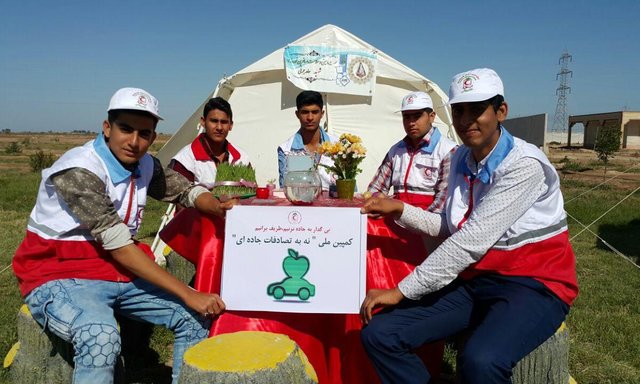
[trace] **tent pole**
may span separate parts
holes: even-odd
[[[329,94],[325,93],[323,95],[325,107],[325,123],[323,129],[324,127],[325,132],[330,133],[334,133],[329,131],[332,126],[330,126],[329,121]]]

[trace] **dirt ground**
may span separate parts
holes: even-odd
[[[588,149],[574,147],[570,148],[550,145],[547,154],[550,160],[554,165],[564,180],[577,180],[589,184],[597,184],[601,183],[605,180],[604,167],[603,163],[598,160],[596,152]],[[637,188],[640,184],[640,150],[628,150],[624,149],[617,152],[609,161],[606,172],[606,176],[607,184],[617,187],[626,189],[631,188]],[[567,159],[580,165],[581,170],[569,170],[565,169],[567,165]]]
[[[29,155],[41,150],[47,153],[52,153],[56,158],[71,148],[81,145],[95,137],[96,133],[86,134],[56,133],[11,133],[9,134],[0,134],[0,172],[12,170],[22,172],[30,172]],[[557,145],[549,145],[548,152],[548,157],[560,172],[563,179],[575,179],[591,184],[597,184],[603,182],[604,166],[598,161],[596,153],[592,150],[574,147],[568,148]],[[621,150],[615,154],[611,160],[607,170],[607,179],[614,178],[607,183],[624,188],[634,188],[640,185],[640,150]],[[150,153],[155,153],[170,139],[170,135],[160,134],[150,149]],[[4,150],[12,143],[17,143],[21,152],[9,154]],[[579,170],[565,170],[568,161],[579,164]]]

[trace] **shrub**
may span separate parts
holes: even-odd
[[[5,147],[5,153],[8,154],[17,154],[22,152],[22,148],[20,146],[17,142],[13,142],[11,143]]]
[[[50,167],[54,163],[55,159],[54,155],[50,152],[45,154],[43,150],[38,150],[37,152],[29,156],[30,165],[32,172],[38,172],[44,169]]]
[[[566,156],[564,156],[560,161],[559,159],[559,163],[569,163],[572,161]]]
[[[565,158],[559,162],[564,164],[562,170],[564,172],[570,171],[571,172],[581,172],[586,171],[592,169],[588,167],[579,162],[575,161],[572,160],[565,157]]]
[[[621,132],[619,128],[614,126],[607,126],[603,127],[600,127],[597,133],[594,149],[596,151],[598,159],[603,162],[605,166],[604,170],[604,174],[606,178],[607,166],[610,158],[613,158],[615,153],[620,149],[620,144]]]

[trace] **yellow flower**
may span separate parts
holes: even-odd
[[[364,155],[366,154],[366,150],[362,145],[360,142],[355,142],[350,148],[351,151],[359,155]]]
[[[357,136],[349,133],[345,133],[341,135],[340,140],[341,141],[345,140],[351,143],[357,143],[361,141],[361,139]]]
[[[321,154],[323,154],[331,152],[331,149],[333,145],[334,144],[328,141],[324,141],[320,146],[318,150]]]
[[[332,166],[321,165],[336,175],[338,179],[353,178],[361,171],[358,166],[364,158],[366,154],[366,148],[361,144],[362,140],[359,136],[348,133],[343,133],[337,142],[333,143],[327,142],[322,143],[318,150],[318,152],[331,158],[335,164]]]

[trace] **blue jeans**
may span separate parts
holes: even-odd
[[[395,307],[374,316],[361,333],[363,344],[383,383],[427,383],[431,378],[420,358],[411,351],[426,343],[443,339],[466,330],[469,336],[459,361],[458,371],[463,383],[510,383],[513,368],[521,359],[554,334],[568,313],[569,307],[543,285],[532,278],[485,275],[468,281],[456,280],[446,287],[417,301],[405,300]]]
[[[34,289],[25,299],[34,319],[42,326],[47,328],[62,339],[73,344],[75,353],[73,380],[73,384],[98,383],[113,383],[114,368],[121,349],[119,329],[113,313],[117,313],[132,319],[163,326],[175,332],[173,359],[173,384],[177,383],[184,353],[186,349],[207,337],[210,324],[210,320],[186,307],[178,298],[140,278],[130,282],[114,282],[98,280],[74,279],[53,280]]]

